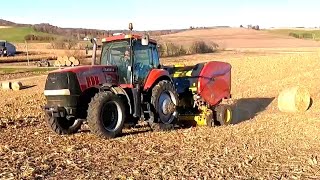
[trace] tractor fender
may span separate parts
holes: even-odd
[[[173,82],[170,76],[168,71],[161,69],[155,69],[151,70],[145,81],[145,83],[143,89],[145,91],[146,91],[151,88],[158,82],[162,80],[170,80],[168,81]]]
[[[118,86],[113,86],[110,84],[104,84],[100,87],[100,91],[110,91],[115,94],[118,95],[124,95],[126,98],[128,102],[128,105],[130,110],[130,114],[132,114],[132,108],[131,101],[128,94],[127,93],[122,87]]]
[[[110,89],[114,94],[118,95],[120,94],[125,96],[128,102],[129,107],[130,111],[130,114],[132,114],[132,110],[131,101],[128,95],[124,89],[120,87],[116,86],[117,87],[111,87]]]

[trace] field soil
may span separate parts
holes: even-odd
[[[320,42],[313,41],[294,38],[286,35],[282,35],[270,33],[266,31],[261,30],[259,31],[250,29],[240,28],[217,28],[219,29],[194,30],[190,30],[173,34],[164,35],[157,39],[161,41],[168,41],[179,44],[184,45],[191,45],[194,41],[201,40],[208,42],[213,42],[218,44],[220,48],[228,49],[231,48],[285,48],[316,47],[320,47]]]
[[[232,125],[212,128],[204,127],[199,127],[184,129],[178,129],[168,132],[153,132],[147,127],[143,127],[124,130],[123,136],[110,140],[101,139],[92,134],[85,124],[79,133],[68,136],[59,136],[53,133],[48,127],[41,108],[45,103],[43,92],[46,76],[21,80],[26,88],[18,92],[10,91],[1,91],[0,108],[0,179],[99,179],[103,178],[110,179],[221,179],[320,179],[320,173],[320,117],[319,88],[320,58],[317,52],[288,54],[264,53],[258,53],[246,54],[239,52],[232,56],[212,54],[188,56],[176,58],[163,58],[162,63],[167,64],[188,63],[193,64],[206,61],[217,60],[229,62],[232,66],[232,90],[234,106],[234,117]],[[313,104],[307,112],[290,114],[280,112],[277,107],[277,96],[283,89],[298,85],[307,87],[313,99]]]

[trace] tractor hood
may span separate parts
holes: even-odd
[[[104,71],[108,71],[115,72],[117,68],[116,66],[112,66],[96,65],[84,65],[86,66],[71,67],[60,69],[52,71],[53,73],[60,72],[68,72],[81,73],[85,72],[89,73],[100,71],[98,72]]]
[[[52,71],[49,74],[47,78],[47,82],[48,86],[45,87],[52,87],[48,89],[50,89],[54,88],[57,89],[59,85],[57,84],[64,84],[73,82],[78,83],[81,91],[82,92],[89,88],[96,87],[96,88],[104,84],[117,85],[118,83],[118,70],[116,66],[93,65],[86,65],[88,66],[83,66],[66,68]],[[64,80],[60,82],[59,82],[55,85],[50,85],[51,83],[49,82],[54,82],[57,77],[60,77],[60,79],[66,79]],[[67,81],[68,82],[63,82],[63,81]]]

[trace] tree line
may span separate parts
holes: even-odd
[[[95,37],[97,38],[106,37],[110,36],[115,33],[129,33],[129,31],[127,30],[101,30],[95,29],[75,28],[63,28],[56,26],[51,25],[47,23],[42,23],[40,24],[32,25],[32,27],[35,31],[47,33],[60,35],[65,36],[72,37],[78,40],[80,40],[86,37]],[[135,33],[140,34],[147,33],[152,36],[156,36],[174,33],[176,33],[185,30],[183,29],[179,29],[177,30],[163,30],[143,31],[134,31]]]

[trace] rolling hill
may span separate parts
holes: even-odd
[[[293,37],[288,36],[288,34],[271,33],[270,31],[263,31],[265,30],[258,31],[250,29],[238,28],[218,28],[216,29],[190,30],[173,34],[164,35],[159,38],[160,41],[169,41],[178,44],[185,45],[189,45],[193,42],[197,40],[202,40],[208,42],[214,42],[219,44],[220,48],[282,48],[305,47],[320,47],[320,42],[309,40],[298,39]]]
[[[19,42],[23,41],[23,37],[28,34],[27,33],[42,36],[48,36],[48,34],[63,36],[70,38],[71,37],[75,39],[80,40],[86,37],[94,37],[99,38],[111,35],[114,33],[118,33],[120,32],[124,33],[128,33],[128,29],[110,30],[93,29],[83,28],[64,28],[52,25],[48,23],[32,24],[21,24],[1,19],[0,20],[0,27],[13,27],[13,29],[4,28],[9,30],[0,31],[0,34],[3,34],[4,37],[8,32],[13,38],[9,37],[5,38],[15,42]],[[161,35],[174,33],[183,31],[186,29],[166,29],[168,30],[162,29],[164,30],[159,30],[147,31],[151,35],[157,36]],[[140,34],[146,32],[144,31],[134,31],[133,29],[134,33]],[[47,34],[40,34],[45,33]]]
[[[34,35],[40,36],[44,36],[57,37],[57,35],[50,34],[46,33],[40,32],[35,31],[33,28],[29,27],[15,27],[11,26],[7,28],[0,28],[0,39],[2,40],[6,40],[10,42],[24,42],[24,37],[31,34]],[[4,27],[3,25],[2,27]]]

